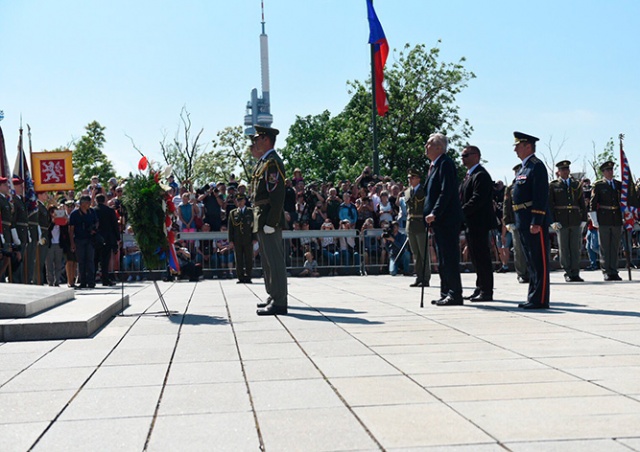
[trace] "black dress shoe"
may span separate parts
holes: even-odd
[[[461,299],[457,300],[450,296],[448,296],[443,299],[438,301],[437,301],[436,305],[439,306],[463,305],[463,300]]]
[[[464,296],[463,299],[470,300],[480,295],[481,293],[480,289],[476,288],[471,295],[467,296]]]
[[[572,281],[571,277],[567,274],[566,275],[565,273],[564,278],[566,282],[570,282]]]
[[[429,283],[428,282],[424,283],[417,281],[411,284],[410,283],[410,287],[429,287]]]
[[[244,284],[245,282],[245,280],[244,279],[240,279],[235,283],[238,284]]]
[[[493,297],[490,295],[480,293],[480,294],[470,298],[469,300],[472,302],[478,302],[489,301],[493,301]]]
[[[585,282],[583,281],[585,280],[578,276],[574,276],[570,278],[570,282]]]
[[[517,279],[519,283],[529,283],[529,279],[521,276],[517,276],[519,277]]]
[[[529,302],[527,303],[520,303],[519,307],[526,310],[533,310],[548,309],[548,305],[537,304]]]
[[[610,281],[620,281],[623,279],[617,274],[612,274],[614,275],[610,275],[609,278]]]
[[[257,303],[257,307],[259,308],[263,308],[269,305],[270,305],[273,300],[274,299],[270,296],[268,296],[267,300],[264,302]]]
[[[270,304],[263,308],[258,309],[256,312],[258,316],[283,315],[286,315],[288,311],[287,306],[283,306]]]
[[[244,280],[244,283],[247,284],[252,284],[252,280],[247,278],[247,279]]]

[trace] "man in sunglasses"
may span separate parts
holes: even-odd
[[[493,184],[491,176],[480,163],[481,153],[479,148],[475,146],[466,146],[461,153],[463,165],[468,169],[460,189],[460,198],[464,217],[465,235],[472,263],[476,273],[476,287],[472,295],[466,298],[473,302],[493,300],[493,288],[494,284],[489,239],[489,232],[497,227],[497,219],[493,209]]]

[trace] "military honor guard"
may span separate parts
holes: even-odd
[[[613,178],[614,162],[608,161],[599,166],[604,177],[594,183],[590,202],[589,215],[594,226],[598,229],[600,265],[603,272],[605,281],[621,281],[618,271],[618,256],[622,230],[622,216],[620,206],[620,198],[622,186],[621,182]]]
[[[266,290],[269,295],[267,301],[258,304],[257,314],[261,316],[266,315],[282,315],[287,314],[288,302],[287,280],[282,232],[285,221],[284,209],[285,187],[285,177],[283,161],[274,149],[276,138],[279,132],[277,129],[256,125],[252,140],[251,151],[253,156],[257,161],[252,178],[252,187],[255,222],[254,227],[258,236]]]
[[[39,285],[43,284],[46,280],[45,266],[48,252],[50,247],[50,241],[49,232],[51,221],[51,217],[48,211],[49,194],[46,192],[38,192],[37,197],[37,217],[39,238],[37,244],[37,266],[34,278],[34,283]]]
[[[239,283],[252,284],[251,277],[253,267],[253,244],[257,239],[257,235],[254,231],[254,211],[250,208],[246,207],[246,196],[240,193],[236,198],[237,208],[231,211],[228,220],[228,230],[229,240],[233,245],[235,252],[236,272]]]
[[[516,176],[512,194],[514,216],[516,229],[520,236],[530,276],[529,288],[526,302],[518,304],[521,309],[545,309],[549,307],[550,290],[549,285],[549,236],[548,232],[549,224],[549,184],[548,175],[545,164],[535,156],[537,138],[520,132],[514,132],[515,142],[515,152],[522,162],[522,167]]]
[[[427,236],[425,223],[423,213],[425,197],[425,193],[420,174],[415,169],[408,169],[409,186],[406,190],[404,196],[407,212],[407,216],[406,231],[409,239],[409,243],[414,259],[414,267],[416,274],[416,279],[414,283],[410,284],[411,287],[429,287],[431,274]]]
[[[584,280],[579,276],[582,239],[582,232],[586,226],[587,214],[583,190],[580,182],[570,177],[570,161],[565,160],[556,164],[558,174],[558,178],[549,184],[549,202],[551,214],[551,228],[556,231],[558,240],[560,261],[561,265],[565,272],[564,277],[567,282],[583,282]]]
[[[30,242],[28,227],[28,220],[27,207],[24,198],[24,181],[19,178],[14,178],[13,183],[16,194],[12,199],[14,209],[12,222],[16,230],[19,243],[23,252],[22,257],[15,269],[13,273],[13,282],[28,284],[29,282],[27,273],[28,267],[25,263],[34,257],[29,253],[28,246]]]
[[[4,177],[0,177],[0,213],[1,229],[0,246],[1,250],[0,259],[0,281],[4,282],[7,276],[10,283],[12,282],[11,267],[11,256],[14,251],[20,251],[19,245],[20,245],[13,222],[13,208],[9,196],[9,188],[8,179]]]
[[[515,216],[513,210],[512,193],[515,182],[515,178],[511,185],[505,188],[505,192],[503,206],[503,229],[504,227],[503,235],[507,241],[507,237],[511,237],[513,246],[514,264],[518,283],[529,283],[529,277],[526,260],[519,233],[517,231],[515,225]],[[516,177],[522,166],[521,162],[513,167],[514,174]]]

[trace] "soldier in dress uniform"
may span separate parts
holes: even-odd
[[[584,200],[584,194],[581,182],[570,177],[570,161],[565,160],[556,164],[559,178],[549,183],[549,202],[551,213],[551,226],[557,233],[559,247],[560,263],[565,272],[564,277],[567,282],[583,282],[584,280],[579,276],[582,238],[582,232],[586,225],[587,215],[586,206]]]
[[[27,247],[27,255],[28,257],[25,264],[27,268],[27,284],[37,284],[37,277],[35,272],[38,262],[38,243],[40,236],[38,228],[38,210],[36,209],[30,211],[27,206],[28,222],[28,228],[30,241]]]
[[[257,239],[257,235],[254,231],[254,211],[250,208],[246,207],[246,196],[240,193],[236,198],[237,208],[230,212],[228,220],[228,230],[229,240],[233,245],[235,252],[236,272],[238,279],[238,283],[252,284],[251,277],[253,266],[253,244]]]
[[[34,283],[42,285],[46,282],[45,266],[47,256],[50,246],[49,227],[51,223],[51,217],[48,212],[47,204],[49,200],[49,194],[46,192],[38,192],[37,197],[37,215],[39,231],[39,238],[37,248],[38,257],[37,262],[39,266],[36,270],[34,277]]]
[[[528,267],[530,278],[527,302],[518,304],[521,309],[545,309],[549,307],[549,236],[548,232],[549,222],[549,184],[548,175],[545,164],[535,156],[535,144],[539,139],[533,136],[518,132],[514,132],[515,142],[515,152],[522,161],[522,167],[516,176],[515,182],[512,192],[513,208],[516,228],[520,236]]]
[[[429,287],[431,272],[429,255],[427,247],[427,235],[423,212],[424,207],[425,193],[419,172],[414,169],[408,169],[409,186],[406,190],[404,196],[407,212],[407,216],[406,231],[409,239],[409,243],[414,260],[414,267],[416,274],[416,279],[414,283],[410,284],[410,287]]]
[[[599,242],[600,263],[604,276],[604,281],[617,281],[621,279],[618,273],[618,255],[622,231],[622,216],[620,206],[620,198],[622,185],[620,181],[613,179],[614,162],[608,161],[599,166],[604,178],[596,181],[593,186],[589,212],[593,225],[598,228]]]
[[[506,241],[508,236],[512,239],[514,259],[514,265],[517,276],[518,283],[529,283],[529,277],[526,260],[520,237],[515,226],[515,218],[512,206],[512,192],[515,182],[515,178],[511,185],[505,188],[505,192],[503,206],[503,228],[506,228],[503,232]],[[522,167],[521,162],[512,168],[516,176]]]
[[[2,253],[0,256],[0,281],[5,282],[5,275],[11,263],[11,253],[20,250],[19,245],[14,239],[17,239],[17,234],[13,224],[13,207],[9,198],[9,190],[8,179],[4,177],[0,177],[0,218],[2,225],[2,236],[0,246]]]
[[[15,269],[13,273],[13,282],[18,283],[28,283],[26,272],[27,268],[24,261],[34,258],[29,252],[29,243],[28,220],[27,207],[24,200],[24,181],[20,178],[14,178],[13,183],[16,194],[12,199],[14,207],[12,223],[17,232],[18,239],[21,244],[21,249],[23,250],[22,257]]]
[[[274,148],[279,130],[256,125],[252,140],[251,153],[257,161],[252,178],[252,186],[254,213],[255,218],[254,228],[258,236],[266,290],[269,296],[266,302],[258,304],[257,315],[278,315],[287,314],[288,301],[287,296],[287,279],[282,234],[282,230],[285,223],[284,208],[285,186],[284,164]]]

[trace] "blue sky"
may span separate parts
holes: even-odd
[[[191,113],[195,130],[203,126],[206,142],[227,126],[242,125],[250,90],[260,86],[259,44],[261,0],[208,1],[204,0],[164,1],[0,0],[0,109],[6,114],[2,124],[11,165],[15,156],[20,114],[32,127],[34,151],[63,146],[84,133],[84,126],[95,119],[107,128],[105,151],[121,175],[135,168],[138,158],[126,134],[149,156],[160,161],[159,144],[165,132],[170,139],[176,131],[183,104]],[[582,170],[595,145],[599,153],[609,138],[626,133],[625,147],[633,172],[640,171],[639,53],[640,31],[634,22],[640,15],[638,0],[491,1],[375,0],[374,4],[392,49],[401,49],[405,43],[435,46],[439,38],[443,61],[456,61],[464,55],[467,68],[478,76],[458,98],[461,115],[475,127],[470,142],[479,146],[494,179],[511,177],[511,168],[517,161],[512,149],[512,131],[518,130],[541,137],[539,152],[544,154],[549,140],[554,151],[564,142],[557,159],[572,159],[574,171]],[[336,115],[348,102],[346,80],[366,80],[370,68],[365,0],[265,0],[266,28],[269,35],[273,124],[285,133],[298,115],[317,114],[327,109]]]

